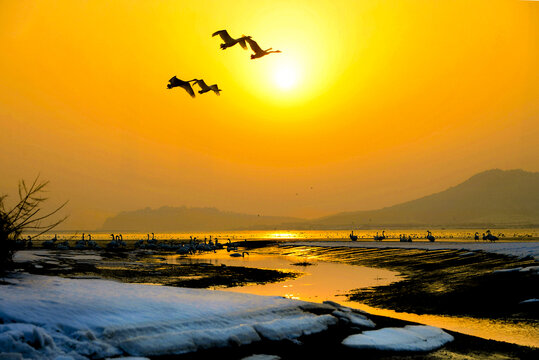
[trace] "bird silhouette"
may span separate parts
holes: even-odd
[[[235,39],[230,36],[226,30],[220,30],[220,31],[213,32],[212,37],[219,35],[224,42],[224,43],[220,44],[220,49],[224,50],[235,45],[239,43],[240,45],[243,49],[247,49],[247,47],[245,41],[250,37],[243,35],[242,37]]]
[[[245,257],[245,254],[249,255],[249,253],[247,252],[242,252],[241,256],[240,253],[233,253],[228,256],[235,257]]]
[[[254,54],[251,54],[251,59],[261,58],[262,57],[267,55],[271,53],[281,53],[281,51],[279,50],[272,50],[272,48],[271,48],[264,50],[259,46],[257,42],[253,40],[249,37],[248,36],[245,40],[249,45]]]
[[[377,241],[381,241],[385,239],[386,238],[385,233],[385,229],[383,232],[382,230],[382,235],[380,236],[378,235],[378,231],[374,237],[374,240]]]
[[[196,84],[202,89],[197,92],[200,94],[207,93],[205,92],[213,91],[216,95],[220,96],[220,91],[222,91],[223,90],[219,89],[217,84],[212,85],[208,86],[202,79],[195,79],[194,84]]]
[[[190,82],[197,80],[195,79],[188,81],[184,81],[179,79],[175,76],[169,80],[169,85],[168,83],[166,88],[171,89],[175,87],[181,87],[186,90],[189,95],[194,98],[195,96],[194,90],[192,88]]]

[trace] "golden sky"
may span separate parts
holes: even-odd
[[[18,1],[0,0],[0,189],[12,193],[19,178],[31,179],[37,174],[51,181],[50,197],[59,201],[70,199],[71,226],[92,228],[99,225],[103,214],[151,206],[213,206],[226,210],[270,215],[317,216],[337,212],[382,207],[448,188],[480,171],[492,168],[539,170],[539,1],[435,1],[431,0],[297,1],[118,1]],[[232,36],[250,35],[263,47],[283,51],[253,61],[239,46],[220,51],[221,39],[210,34],[226,28]],[[169,91],[165,85],[174,74],[184,81],[199,77],[223,89],[220,98],[209,92],[193,99],[179,87]]]

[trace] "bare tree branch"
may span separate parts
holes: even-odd
[[[53,229],[65,220],[67,216],[49,223],[42,225],[41,222],[52,217],[65,207],[68,202],[65,202],[51,211],[41,216],[37,215],[42,211],[41,207],[48,198],[42,195],[46,192],[46,186],[50,183],[47,181],[39,181],[39,174],[28,187],[24,180],[19,181],[18,190],[19,200],[13,207],[9,209],[5,202],[7,195],[0,195],[0,272],[5,268],[7,264],[11,263],[13,254],[20,239],[21,234],[27,230],[38,230],[37,236],[41,235]]]

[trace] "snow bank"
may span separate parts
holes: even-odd
[[[347,311],[345,311],[341,310],[337,310],[332,313],[333,315],[346,323],[348,323],[355,327],[366,328],[373,328],[377,325],[365,316],[363,315]]]
[[[310,303],[278,297],[269,297],[228,292],[121,283],[111,281],[91,279],[68,279],[24,274],[7,280],[13,285],[3,285],[0,289],[0,320],[5,323],[0,326],[0,349],[5,352],[21,353],[25,358],[44,359],[67,355],[77,360],[88,357],[99,358],[125,355],[134,356],[151,356],[188,353],[203,349],[247,344],[265,339],[273,340],[292,339],[326,330],[329,326],[338,322],[337,318],[327,313],[326,305],[322,305],[325,315],[318,315],[301,309],[318,306]]]
[[[526,267],[522,267],[512,268],[505,269],[493,270],[493,273],[509,273],[514,272],[529,273],[535,275],[539,275],[539,266],[530,266]]]
[[[361,242],[327,241],[305,241],[301,242],[286,243],[283,245],[292,246],[310,246],[333,247],[368,248],[402,248],[413,249],[436,250],[456,250],[477,251],[482,251],[499,254],[514,256],[521,258],[529,256],[533,257],[539,261],[539,242],[504,242],[488,243],[472,242],[468,243],[464,242],[437,242],[433,243],[427,242],[391,242],[387,241],[377,242],[359,241]]]
[[[241,359],[242,360],[278,360],[282,359],[280,357],[275,355],[259,354],[255,354]]]
[[[520,270],[520,272],[530,272],[530,273],[535,275],[539,275],[539,266],[528,266],[530,267],[525,267]]]
[[[343,345],[354,348],[363,349],[394,351],[430,351],[441,347],[447,343],[453,341],[454,338],[440,329],[435,327],[419,325],[408,325],[402,328],[385,328],[377,330],[368,331],[347,337],[342,343]]]

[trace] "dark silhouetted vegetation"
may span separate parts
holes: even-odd
[[[34,237],[41,235],[52,229],[64,221],[66,216],[58,220],[50,221],[51,217],[63,208],[67,202],[49,212],[43,212],[42,207],[43,203],[48,199],[44,196],[46,192],[45,189],[49,182],[42,181],[37,177],[29,187],[24,180],[20,181],[18,188],[19,201],[11,208],[6,204],[7,195],[0,195],[0,272],[4,272],[9,267],[12,262],[14,252],[18,249],[24,248],[28,245],[26,239],[22,239],[21,234],[29,231],[35,232]]]

